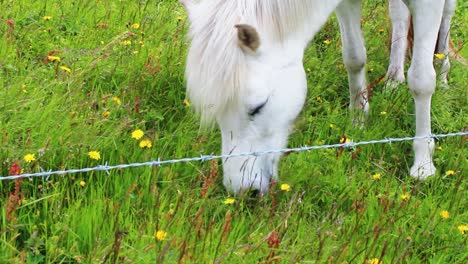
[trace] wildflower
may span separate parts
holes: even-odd
[[[142,130],[138,129],[137,129],[133,131],[131,135],[131,137],[137,140],[141,139],[143,137],[144,133]]]
[[[86,183],[85,181],[80,181],[79,184],[81,187],[85,187]]]
[[[105,111],[102,113],[102,117],[106,118],[107,117],[110,115],[110,111]]]
[[[118,105],[121,105],[121,101],[118,97],[114,97],[113,96],[112,101]]]
[[[280,188],[282,191],[286,191],[287,192],[291,191],[291,189],[290,185],[286,184],[281,184]]]
[[[152,143],[149,139],[145,139],[145,140],[140,141],[139,146],[141,148],[150,148],[152,147]]]
[[[318,103],[322,103],[323,101],[321,97],[319,95],[318,97],[317,95],[316,100]]]
[[[448,219],[450,216],[449,212],[446,210],[444,210],[440,212],[440,216],[444,219]]]
[[[457,173],[453,170],[448,170],[446,173],[447,176],[450,176],[448,175],[452,176],[456,174]]]
[[[56,61],[60,61],[60,57],[58,56],[54,56],[50,55],[46,57],[48,58],[47,59],[52,62]]]
[[[330,43],[332,42],[328,39],[327,39],[322,42],[326,45],[332,44]]]
[[[378,258],[374,258],[369,260],[366,262],[369,264],[380,264],[381,263]]]
[[[438,146],[437,149],[438,150],[440,151],[444,149],[443,148],[442,146]]]
[[[447,56],[445,54],[441,53],[438,53],[434,54],[435,58],[439,59],[443,59]]]
[[[183,17],[182,16],[178,16],[177,19],[178,21],[182,21]]]
[[[190,101],[188,99],[184,99],[183,104],[188,107],[191,105]]]
[[[52,17],[50,16],[45,16],[44,15],[43,20],[48,21],[52,19]]]
[[[400,194],[402,195],[400,196],[403,201],[410,200],[408,199],[412,196],[408,193],[402,193],[404,194]]]
[[[131,26],[131,28],[136,29],[137,29],[141,26],[140,25],[139,23],[133,23]]]
[[[60,66],[59,68],[69,73],[71,73],[71,69],[65,66]]]
[[[332,129],[335,127],[334,124],[329,124],[329,128]]]
[[[90,151],[89,153],[88,151],[88,156],[92,159],[96,160],[100,160],[101,156],[100,158],[100,152],[98,151]]]
[[[131,40],[125,40],[121,43],[126,46],[127,46],[132,44]]]
[[[468,225],[466,225],[462,224],[464,225],[459,225],[457,228],[461,234],[463,234],[467,233],[468,229]]]
[[[379,173],[377,173],[372,176],[374,180],[380,180],[381,178],[381,174]]]
[[[224,200],[224,204],[229,205],[234,204],[235,200],[234,198],[226,198],[228,199]]]
[[[31,163],[31,162],[36,160],[35,155],[36,154],[26,154],[24,157],[25,162],[27,163]]]
[[[386,115],[388,113],[386,111],[382,111],[381,113],[380,111],[380,115]]]
[[[158,230],[155,234],[155,238],[159,241],[161,241],[165,239],[167,235],[167,232],[162,230]]]
[[[379,33],[383,33],[384,31],[383,27],[382,29],[381,27],[378,31]]]
[[[351,139],[346,137],[342,137],[340,140],[340,144],[341,142],[342,144],[345,143],[350,143],[351,141]]]

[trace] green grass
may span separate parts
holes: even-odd
[[[219,162],[191,163],[87,173],[0,182],[0,263],[96,263],[100,262],[167,263],[265,263],[276,261],[283,263],[362,263],[378,257],[385,263],[462,263],[467,261],[467,236],[456,228],[468,224],[466,138],[455,137],[438,140],[435,156],[437,175],[424,182],[415,181],[407,175],[412,162],[411,142],[366,146],[353,151],[321,150],[289,155],[283,158],[280,170],[280,180],[267,196],[259,199],[237,198],[234,204],[223,204],[228,195],[222,185],[222,170]],[[109,165],[196,156],[220,152],[220,137],[217,131],[200,131],[198,118],[185,105],[184,66],[187,44],[185,37],[187,26],[185,14],[176,1],[42,1],[0,1],[0,105],[0,174],[6,177],[15,161],[26,172],[81,168],[108,163]],[[406,87],[393,91],[384,91],[382,82],[374,86],[370,116],[365,130],[354,128],[349,121],[347,79],[340,52],[341,48],[336,19],[332,18],[312,42],[305,57],[305,67],[309,69],[309,96],[289,141],[290,146],[337,143],[344,134],[356,141],[414,135],[413,100]],[[449,89],[437,89],[433,99],[433,134],[460,131],[467,127],[467,70],[463,64],[453,60]],[[363,23],[368,53],[368,81],[373,81],[385,73],[388,60],[389,24],[385,3],[370,1],[365,3]],[[454,19],[452,34],[455,45],[462,48],[466,35],[466,14],[461,7]],[[141,149],[130,134],[136,129],[143,130],[153,147]],[[101,160],[89,159],[88,151],[100,151]],[[35,154],[35,160],[28,163],[22,158],[27,154]],[[162,242],[154,236],[157,231],[167,232]],[[289,183],[291,192],[281,191],[278,185]],[[47,54],[61,57],[59,62],[49,62]],[[445,209],[450,214],[448,219],[442,218],[440,214]],[[376,173],[382,174],[380,180],[372,179]],[[404,194],[411,195],[406,201],[400,197]],[[454,175],[445,175],[448,170],[456,171]],[[71,69],[70,74],[59,66]],[[467,56],[466,48],[460,54]]]

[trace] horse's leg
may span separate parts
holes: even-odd
[[[366,55],[366,50],[364,44],[360,22],[361,16],[361,0],[344,0],[338,7],[336,11],[340,27],[342,42],[342,48],[343,58],[348,74],[350,98],[350,110],[357,112],[358,115],[354,118],[353,122],[362,124],[363,120],[362,112],[367,113],[369,108],[368,96],[365,73]]]
[[[438,36],[438,41],[436,47],[436,53],[446,55],[441,59],[437,59],[435,64],[440,64],[440,69],[439,67],[440,72],[438,77],[442,85],[447,86],[447,76],[450,69],[449,54],[450,29],[451,20],[456,7],[456,0],[446,0],[445,3],[442,19]]]
[[[408,32],[410,24],[410,13],[406,5],[400,0],[389,0],[389,9],[392,25],[392,31],[391,50],[389,66],[387,71],[386,78],[387,82],[386,87],[395,88],[405,81],[404,68],[405,61],[408,44]]]
[[[414,41],[411,65],[408,71],[408,85],[414,99],[416,116],[416,136],[426,136],[431,134],[431,119],[430,115],[431,107],[431,98],[436,86],[436,75],[433,64],[433,53],[436,43],[444,5],[444,1],[420,0],[409,0],[409,7],[412,14],[414,33]],[[411,176],[423,179],[434,174],[436,169],[433,164],[432,157],[434,146],[434,139],[414,139],[413,146],[415,154],[414,163],[410,171]]]

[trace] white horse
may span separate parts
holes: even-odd
[[[342,38],[343,58],[348,73],[351,111],[366,114],[369,108],[365,74],[366,52],[360,24],[361,14],[361,0],[181,0],[187,11],[190,22],[190,34],[191,43],[186,64],[187,94],[197,112],[201,113],[202,123],[218,122],[222,136],[222,154],[229,154],[280,149],[286,146],[292,123],[301,110],[306,96],[306,76],[302,62],[304,50],[309,42],[335,10],[338,17]],[[409,87],[413,95],[416,107],[416,136],[431,135],[430,116],[431,97],[436,87],[436,76],[433,64],[433,54],[444,8],[444,0],[406,0],[405,4],[411,12],[414,29],[414,43],[412,60],[408,75]],[[270,181],[278,177],[279,153],[253,157],[231,157],[223,160],[224,184],[229,191],[240,194],[248,190],[257,190],[263,194],[269,189]],[[432,157],[435,142],[430,138],[414,140],[413,144],[415,159],[410,171],[411,176],[423,179],[435,173]]]

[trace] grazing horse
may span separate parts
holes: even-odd
[[[306,76],[302,62],[304,51],[308,43],[324,24],[332,12],[336,12],[340,26],[343,58],[348,74],[351,111],[357,113],[357,121],[368,112],[369,106],[367,95],[365,72],[366,52],[360,23],[361,15],[361,0],[181,0],[187,12],[190,21],[189,34],[191,42],[186,63],[187,94],[195,109],[201,116],[202,123],[217,122],[222,134],[222,154],[231,154],[266,151],[285,148],[292,124],[302,108],[306,97],[307,85]],[[433,55],[444,8],[444,0],[406,0],[405,3],[411,13],[414,30],[414,43],[412,61],[408,73],[408,83],[416,105],[416,136],[431,135],[430,116],[431,97],[436,85],[436,76],[433,64]],[[269,189],[270,181],[278,178],[278,164],[281,154],[266,154],[268,155],[232,157],[223,159],[224,184],[229,191],[239,194],[249,190],[258,190],[262,195]],[[414,140],[413,144],[415,159],[410,171],[411,176],[423,179],[435,173],[432,157],[434,142],[432,138]]]

